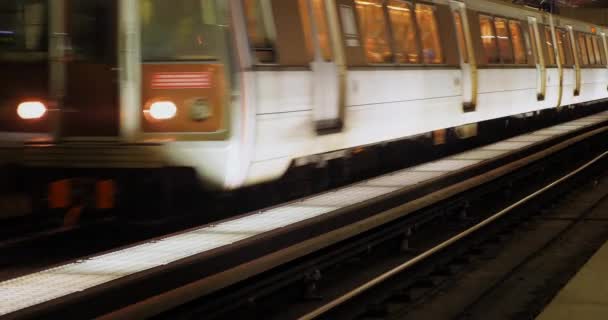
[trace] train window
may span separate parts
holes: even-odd
[[[603,45],[603,41],[600,37],[599,42],[599,46],[600,50],[601,60],[602,65],[606,65],[608,64],[606,54],[605,48]]]
[[[413,17],[410,4],[399,0],[388,0],[386,5],[392,29],[393,41],[395,48],[395,58],[398,63],[419,63],[419,51],[416,39],[416,34],[413,21]]]
[[[562,29],[558,29],[557,32],[558,49],[560,54],[560,60],[564,66],[565,65],[570,66],[574,64],[573,59],[573,55],[572,48],[568,32]]]
[[[596,36],[592,36],[591,39],[592,39],[593,49],[595,56],[596,65],[597,64],[601,64],[602,56],[601,58],[598,40],[598,37]]]
[[[500,63],[500,58],[498,52],[497,43],[493,25],[491,17],[482,15],[479,17],[480,21],[481,36],[485,57],[485,63],[488,64],[496,63]]]
[[[46,59],[46,53],[48,45],[47,1],[32,1],[18,0],[16,1],[0,1],[0,60],[28,59]]]
[[[529,29],[530,41],[533,55],[535,59],[535,64],[540,64],[540,55],[537,43],[537,34],[533,24],[529,24]]]
[[[556,35],[557,41],[557,46],[556,44],[559,61],[561,65],[565,65],[566,64],[565,57],[564,43],[563,42],[561,39],[561,34],[560,36],[559,30]]]
[[[462,20],[461,13],[456,11],[453,13],[456,29],[455,31],[456,33],[462,59],[464,63],[469,63],[468,50],[466,43]]]
[[[589,64],[591,65],[595,65],[596,63],[595,55],[593,50],[593,46],[592,42],[591,37],[590,35],[585,35],[587,50],[589,58]]]
[[[247,31],[251,48],[258,63],[273,63],[277,61],[275,45],[276,39],[276,32],[272,13],[272,9],[270,0],[243,0],[243,8],[246,19]]]
[[[416,4],[416,18],[421,41],[423,58],[423,62],[429,64],[438,64],[443,63],[443,57],[437,21],[435,14],[436,7],[432,5],[420,4]]]
[[[114,25],[116,8],[113,2],[102,0],[72,0],[69,7],[71,16],[70,23],[72,24],[69,36],[70,44],[70,54],[72,59],[105,62],[110,62],[115,60],[116,56],[115,44],[116,42]]]
[[[514,64],[513,51],[512,44],[510,38],[506,19],[500,18],[495,18],[494,22],[499,50],[500,56],[503,63],[510,64]]]
[[[545,34],[545,40],[547,47],[547,57],[548,57],[547,61],[547,65],[556,65],[555,53],[555,49],[553,43],[552,33],[550,27],[546,27],[544,28]]]
[[[521,23],[518,21],[509,20],[509,28],[513,45],[514,57],[514,63],[519,64],[527,64],[527,58],[525,44],[521,26]]]
[[[320,48],[321,58],[326,61],[331,61],[333,57],[333,52],[331,46],[325,3],[323,0],[313,0],[309,2],[312,6],[312,10],[315,26],[316,24],[316,39]],[[299,0],[299,6],[301,15],[302,23],[304,30],[307,48],[311,57],[314,57],[315,46],[314,46],[313,41],[311,23],[310,11],[308,7],[308,0]]]
[[[187,0],[177,1],[155,0],[141,0],[142,48],[142,56],[145,61],[204,60],[214,61],[227,59],[227,39],[226,35],[228,23],[226,5],[225,1],[219,0]]]
[[[578,53],[582,60],[582,65],[584,66],[589,65],[590,60],[589,59],[584,35],[582,34],[578,34]]]
[[[383,0],[366,0],[364,1],[355,1],[363,41],[367,59],[371,63],[388,63],[392,61],[392,54],[390,44],[388,38],[387,26],[383,8]]]

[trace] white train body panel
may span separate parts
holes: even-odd
[[[536,101],[536,71],[532,69],[480,69],[479,101],[476,112],[463,113],[460,83],[461,70],[407,70],[348,71],[348,106],[344,131],[336,134],[318,136],[311,124],[310,78],[310,72],[301,71],[289,72],[256,72],[256,78],[259,109],[256,116],[254,125],[256,129],[255,151],[246,183],[253,184],[280,177],[292,159],[305,156],[318,154],[403,138],[435,130],[556,107],[558,102],[558,73],[556,69],[548,69],[547,95],[545,101]],[[573,74],[570,75],[570,83],[564,82],[564,97],[560,106],[608,98],[606,71],[601,69],[583,70],[581,97],[573,97],[574,87]]]

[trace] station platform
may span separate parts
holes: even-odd
[[[543,311],[535,320],[601,320],[608,319],[608,242],[606,242],[578,272],[560,291]]]

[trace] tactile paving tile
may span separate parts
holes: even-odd
[[[512,142],[502,141],[504,142],[500,142],[488,145],[481,148],[483,150],[501,150],[510,151],[517,150],[532,144],[532,142],[525,141],[521,142]]]
[[[594,115],[582,118],[581,119],[596,121],[600,121],[608,119],[608,116],[604,114],[599,114],[601,115]]]
[[[588,122],[580,122],[576,124],[580,125],[583,129],[583,127],[587,127],[595,124],[598,122],[590,121]]]
[[[366,186],[361,184],[341,189],[318,196],[307,199],[301,202],[302,205],[323,206],[330,206],[342,208],[358,203],[363,202],[381,195],[387,194],[400,188],[398,187],[372,186]]]
[[[2,283],[0,294],[0,315],[7,314],[25,308],[42,303],[89,288],[117,279],[119,276],[79,274],[67,274],[59,273],[55,270],[47,270],[7,281]]]
[[[506,142],[539,142],[544,140],[548,138],[547,137],[543,135],[524,134],[526,135],[522,135],[511,138],[507,140],[504,141]]]
[[[152,268],[157,267],[159,263],[134,260],[127,257],[119,258],[112,258],[100,256],[85,260],[83,260],[72,264],[66,265],[69,267],[60,270],[57,272],[84,274],[121,277]]]
[[[484,150],[479,149],[466,152],[450,157],[450,159],[461,160],[488,160],[497,157],[507,152],[504,150]]]
[[[570,123],[568,124],[581,125],[588,125],[596,123],[599,121],[603,121],[601,120],[595,120],[583,118],[573,121]]]
[[[579,125],[575,125],[571,126],[563,124],[560,124],[546,128],[549,129],[557,131],[566,132],[576,130],[577,127],[581,127]]]
[[[554,136],[566,133],[572,131],[571,129],[562,129],[550,128],[546,128],[548,129],[544,129],[532,132],[532,134],[536,135],[553,136]]]
[[[402,187],[411,186],[417,184],[421,182],[427,181],[440,176],[446,174],[445,172],[437,171],[401,171],[400,173],[394,174],[384,176],[370,180],[366,182],[367,185],[380,186],[395,186]]]
[[[578,129],[583,127],[586,125],[582,124],[566,124],[564,125],[560,125],[554,126],[554,128],[561,129],[567,129],[567,131],[570,131],[574,129]]]
[[[303,206],[301,201],[293,204],[275,208],[252,215],[219,224],[210,228],[203,229],[199,232],[231,232],[246,233],[254,235],[276,229],[326,213],[337,209],[339,207],[333,206]]]
[[[438,171],[449,172],[459,170],[464,168],[481,162],[480,160],[461,160],[443,159],[445,160],[440,160],[416,166],[411,168],[410,170],[415,171]]]

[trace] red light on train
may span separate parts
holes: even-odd
[[[42,102],[38,101],[26,101],[28,102],[23,102],[18,105],[17,109],[17,113],[20,118],[26,120],[33,120],[42,118],[46,114],[47,110],[46,106]]]

